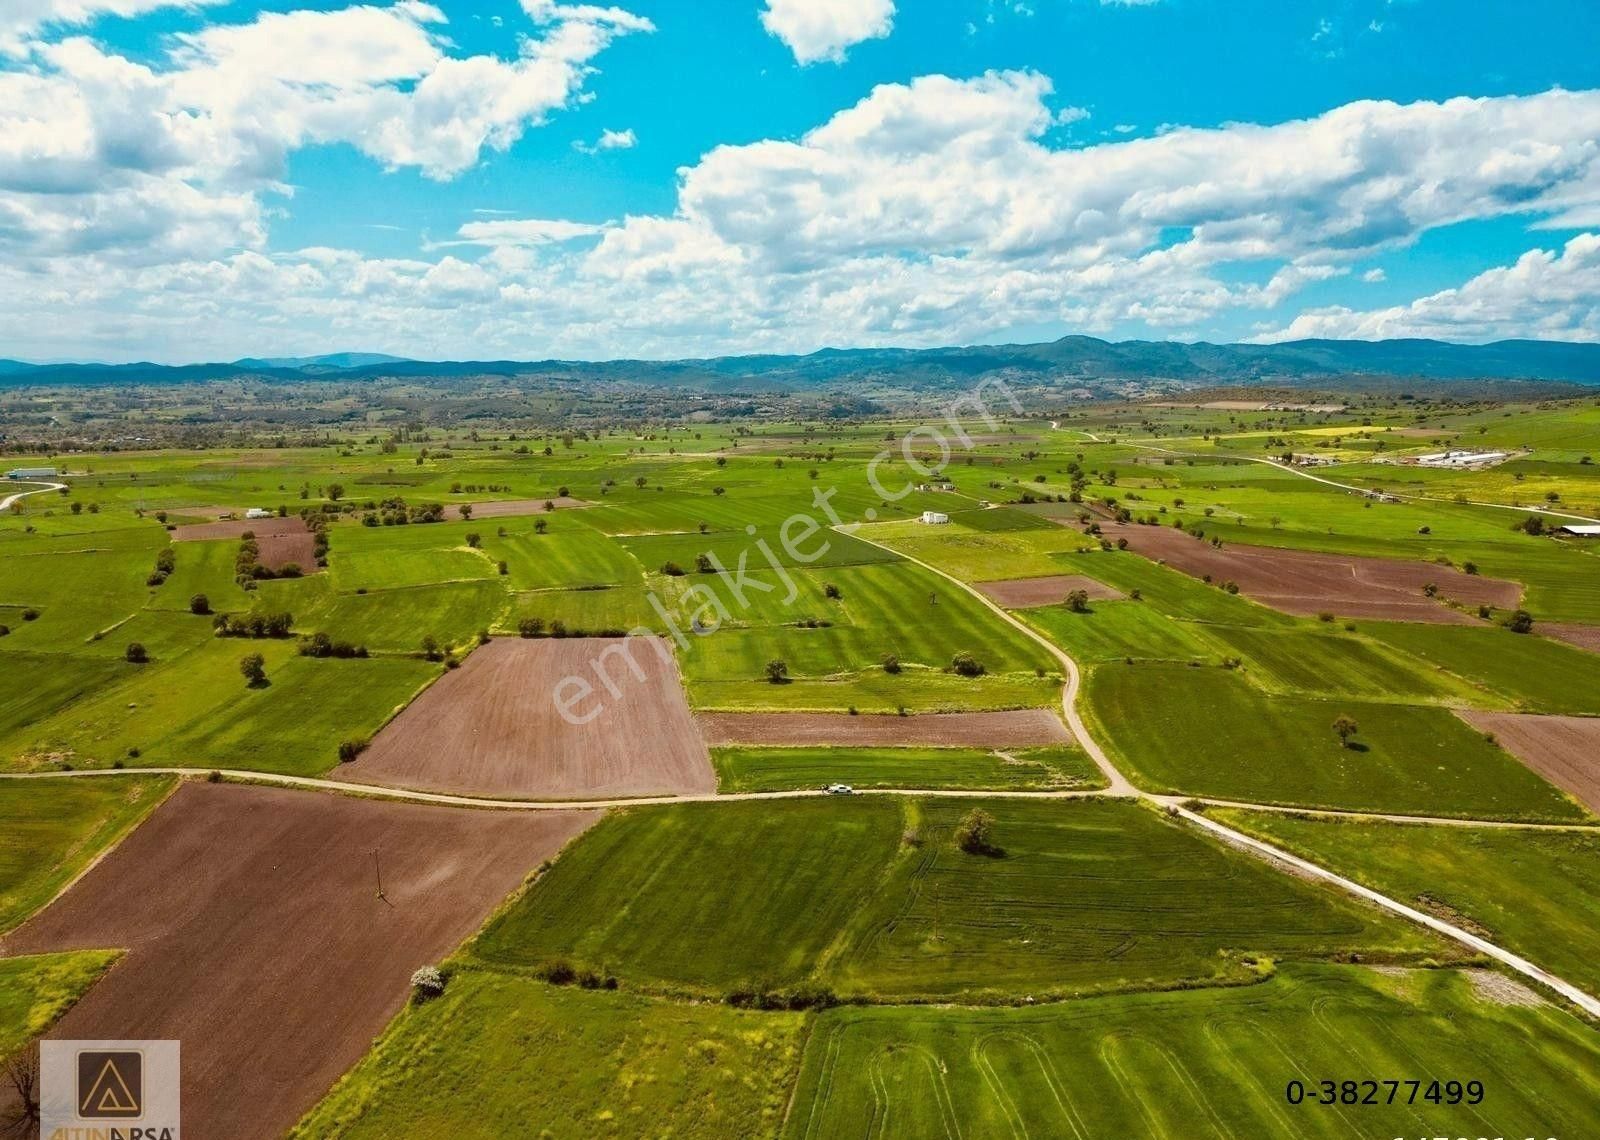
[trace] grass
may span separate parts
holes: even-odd
[[[630,994],[554,987],[530,979],[474,970],[456,973],[442,998],[403,1011],[367,1057],[289,1134],[297,1140],[431,1135],[492,1140],[507,1136],[691,1136],[708,1140],[777,1136],[800,1057],[804,1021],[799,1014],[746,1012],[718,1006],[665,1003]]]
[[[1436,952],[1440,946],[1429,936],[1336,894],[1298,881],[1134,804],[1103,801],[995,801],[986,805],[997,818],[1002,857],[965,854],[953,842],[956,821],[976,801],[861,799],[686,805],[634,810],[609,817],[567,852],[531,890],[493,920],[469,950],[474,959],[497,968],[531,967],[562,958],[618,975],[626,985],[658,985],[716,995],[741,986],[827,985],[843,994],[988,998],[1254,977],[1248,955],[1319,957],[1347,951],[1396,956]]]
[[[785,1131],[788,1140],[855,1134],[869,1121],[872,1136],[1009,1136],[1197,1138],[1272,1137],[1580,1135],[1589,1127],[1600,1088],[1600,1040],[1576,1018],[1552,1008],[1517,1008],[1490,1004],[1456,971],[1416,972],[1390,978],[1360,967],[1293,965],[1265,985],[1239,989],[1103,997],[1033,1009],[839,1008],[821,1015],[807,1045],[802,1074]],[[1487,1092],[1481,1106],[1291,1105],[1285,1101],[1288,1083],[1369,1079],[1481,1080]]]
[[[1421,626],[1404,623],[1367,623],[1363,629],[1398,650],[1462,678],[1482,691],[1476,703],[1491,703],[1498,697],[1509,698],[1521,711],[1586,715],[1600,714],[1600,656],[1545,638],[1516,634],[1500,628]]]
[[[1094,666],[1088,678],[1086,708],[1103,739],[1135,781],[1150,790],[1253,802],[1390,813],[1499,819],[1570,821],[1588,818],[1575,803],[1444,709],[1355,700],[1329,700],[1261,694],[1238,671],[1154,664]],[[1359,728],[1354,748],[1343,746],[1331,727],[1340,715],[1352,716]]]
[[[840,781],[858,788],[900,788],[1052,790],[1104,787],[1104,781],[1094,764],[1082,751],[1071,747],[1023,749],[1004,754],[973,748],[724,747],[711,749],[721,792],[769,792],[813,788]]]
[[[1234,826],[1314,860],[1374,888],[1472,929],[1549,969],[1588,992],[1600,994],[1600,832],[1515,830],[1394,824],[1377,821],[1349,821],[1216,809],[1210,813]]]
[[[562,956],[673,983],[715,986],[760,979],[786,985],[804,979],[837,930],[863,904],[899,844],[899,807],[888,799],[864,798],[846,802],[800,801],[776,807],[758,802],[637,809],[609,816],[566,853],[526,897],[492,921],[472,947],[473,956],[496,965],[532,965]],[[617,901],[615,906],[597,905],[596,890]]]
[[[121,951],[91,950],[0,959],[0,1060],[9,1057],[50,1028],[117,959]]]
[[[12,929],[46,904],[97,856],[131,830],[172,788],[174,781],[168,777],[130,776],[122,777],[0,781],[0,933]]]
[[[130,766],[239,767],[304,775],[321,774],[334,764],[340,741],[373,733],[438,671],[438,667],[417,659],[321,660],[299,657],[293,640],[209,639],[197,649],[119,674],[120,680],[7,737],[0,747],[15,766],[38,762],[41,757],[63,755],[80,767],[123,762]],[[241,656],[258,652],[265,658],[269,685],[249,689],[237,668]]]

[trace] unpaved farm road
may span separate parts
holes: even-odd
[[[12,483],[31,485],[39,489],[14,493],[0,500],[0,513],[10,510],[13,504],[28,496],[42,494],[52,491],[60,491],[68,489],[67,484],[29,480],[17,480]]]

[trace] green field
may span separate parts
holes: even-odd
[[[721,792],[771,792],[820,787],[832,783],[847,783],[859,789],[877,788],[1061,790],[1103,787],[1105,780],[1086,753],[1071,747],[1020,749],[1004,753],[968,748],[719,747],[711,750]]]
[[[1463,678],[1488,696],[1474,703],[1493,705],[1497,696],[1514,703],[1520,711],[1600,716],[1600,655],[1544,638],[1517,634],[1497,628],[1422,626],[1400,623],[1367,623],[1364,628],[1372,635],[1416,659]]]
[[[799,1087],[784,1135],[791,1140],[858,1134],[911,1138],[936,1136],[1185,1137],[1537,1136],[1586,1136],[1600,1089],[1600,1040],[1591,1028],[1555,1008],[1515,1008],[1480,998],[1459,971],[1419,971],[1388,977],[1360,967],[1293,965],[1267,984],[1241,989],[1102,997],[1025,1010],[842,1008],[823,1013],[811,1034]],[[1418,1096],[1425,1099],[1430,1081],[1482,1081],[1484,1094],[1480,1105],[1287,1103],[1291,1080],[1318,1092],[1320,1080],[1421,1080]],[[1402,1083],[1395,1098],[1403,1103],[1412,1091]]]
[[[511,1136],[688,1136],[737,1139],[777,1136],[781,1127],[803,1040],[802,1015],[744,1012],[717,1005],[681,1005],[628,994],[553,987],[531,979],[474,970],[456,973],[442,997],[403,1012],[373,1050],[290,1135],[306,1140],[342,1137],[443,1136],[490,1139]]]
[[[116,960],[121,952],[113,950],[91,950],[0,959],[0,1063],[11,1056],[50,1027]]]
[[[19,924],[66,886],[87,864],[134,827],[175,785],[170,777],[126,776],[122,777],[0,781],[0,934]]]
[[[1561,821],[1585,819],[1589,813],[1444,709],[1398,705],[1378,701],[1271,697],[1258,692],[1239,671],[1154,664],[1130,666],[1112,664],[1093,668],[1087,683],[1087,712],[1112,753],[1143,786],[1158,791],[1252,802],[1405,814]],[[1343,746],[1331,727],[1340,715],[1353,718],[1360,730],[1350,747]]]
[[[531,967],[562,958],[618,975],[627,985],[662,985],[718,994],[740,986],[825,985],[843,994],[1001,996],[1078,992],[1197,979],[1238,981],[1254,977],[1256,957],[1318,958],[1349,951],[1402,957],[1446,952],[1432,937],[1219,846],[1145,808],[1111,801],[992,801],[1002,855],[970,855],[956,848],[953,831],[972,800],[870,798],[681,806],[635,810],[610,817],[579,842],[518,902],[496,918],[471,948],[473,958],[497,967]]]
[[[1395,897],[1463,925],[1545,967],[1591,993],[1600,992],[1600,831],[1538,831],[1346,821],[1215,809],[1209,814]]]

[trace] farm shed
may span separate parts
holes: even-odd
[[[1580,537],[1600,538],[1600,525],[1583,525],[1567,524],[1558,528],[1559,533]]]
[[[53,467],[37,467],[35,468],[17,468],[6,472],[6,478],[14,480],[53,479],[57,477],[57,469]]]
[[[945,513],[928,510],[922,513],[920,521],[926,524],[945,524],[949,522],[949,516]]]

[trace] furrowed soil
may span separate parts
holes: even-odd
[[[1475,625],[1477,619],[1443,604],[1446,599],[1465,605],[1515,608],[1523,594],[1520,583],[1468,574],[1451,567],[1424,562],[1230,544],[1218,548],[1173,527],[1115,523],[1101,520],[1102,536],[1114,542],[1125,537],[1131,550],[1200,578],[1209,577],[1213,583],[1235,582],[1243,595],[1286,613],[1311,617],[1326,612],[1345,617]],[[1437,598],[1426,596],[1422,591],[1429,583],[1437,587]]]
[[[1456,714],[1477,730],[1494,734],[1500,745],[1537,773],[1571,794],[1591,810],[1600,813],[1600,718],[1571,716],[1500,713],[1459,709]]]
[[[1059,717],[1049,709],[1033,709],[993,712],[929,714],[903,716],[818,713],[705,713],[696,717],[708,744],[887,746],[953,746],[1009,748],[1072,743],[1073,738]]]
[[[1055,576],[975,583],[978,589],[998,603],[1009,608],[1028,608],[1062,603],[1072,591],[1083,591],[1090,600],[1119,600],[1127,597],[1123,593],[1093,578],[1079,575]]]
[[[92,948],[127,948],[127,954],[47,1035],[59,1039],[180,1039],[183,1043],[183,1121],[192,1135],[243,1140],[281,1136],[355,1062],[406,1001],[411,971],[448,955],[529,872],[598,818],[597,812],[505,813],[441,808],[228,784],[186,783],[123,843],[54,903],[0,943],[3,956]]]
[[[334,773],[344,780],[449,793],[524,798],[564,799],[713,792],[717,783],[709,755],[687,707],[675,660],[660,639],[537,639],[499,638],[475,650],[459,669],[449,671],[381,731],[363,756]],[[557,707],[558,695],[566,697],[567,717]]]

